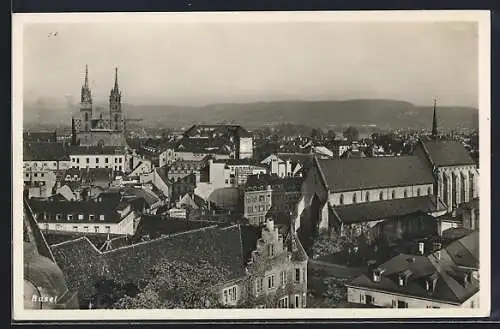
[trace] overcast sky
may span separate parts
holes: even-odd
[[[405,100],[420,105],[430,105],[434,96],[443,105],[478,106],[478,66],[477,25],[473,23],[355,23],[297,22],[261,23],[153,23],[47,24],[27,25],[24,32],[24,94],[27,101],[40,97],[71,97],[77,103],[83,79],[85,63],[89,65],[89,74],[95,103],[106,102],[113,83],[114,67],[119,66],[119,80],[124,102],[136,104],[165,104],[192,105],[218,102],[282,100],[340,100],[354,98],[387,98]],[[57,32],[57,36],[48,36],[52,32]]]

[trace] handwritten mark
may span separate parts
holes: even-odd
[[[58,32],[52,32],[48,34],[48,37],[54,37],[58,35]]]

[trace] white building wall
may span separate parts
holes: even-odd
[[[239,157],[240,159],[251,158],[253,157],[253,138],[249,137],[244,137],[239,139]]]
[[[126,171],[125,155],[108,154],[106,155],[92,155],[70,155],[71,163],[72,167],[81,169],[88,168],[110,168],[116,171]]]
[[[347,301],[350,303],[366,304],[366,295],[372,296],[374,299],[373,305],[389,308],[397,307],[397,301],[403,301],[408,303],[408,308],[475,308],[479,307],[479,292],[460,305],[455,305],[435,300],[429,299],[417,298],[406,296],[359,288],[348,287],[347,292]]]
[[[423,184],[425,185],[420,185],[401,187],[395,187],[363,190],[332,193],[330,194],[329,201],[333,206],[341,205],[340,199],[343,194],[343,205],[353,204],[353,198],[356,194],[356,203],[366,203],[366,193],[369,193],[369,202],[380,201],[380,194],[382,191],[383,200],[392,200],[392,193],[394,192],[395,199],[405,198],[405,190],[407,194],[406,198],[418,197],[418,191],[420,188],[420,196],[433,195],[433,184]]]

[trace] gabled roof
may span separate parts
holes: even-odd
[[[328,189],[332,192],[354,191],[387,187],[398,187],[431,184],[435,181],[432,172],[424,163],[421,159],[416,156],[402,156],[397,157],[351,158],[347,159],[317,160],[319,167],[325,178]]]
[[[123,148],[119,146],[72,146],[70,152],[71,155],[123,155],[125,152]]]
[[[479,291],[479,282],[473,278],[471,284],[464,285],[460,280],[460,272],[455,268],[453,263],[445,252],[441,251],[441,257],[438,262],[434,254],[427,256],[420,256],[401,254],[380,265],[379,268],[384,269],[379,282],[372,281],[369,274],[362,274],[347,285],[349,286],[360,287],[380,291],[425,299],[430,299],[441,302],[445,302],[453,304],[461,304],[477,292]],[[406,285],[402,287],[398,285],[398,276],[408,270],[411,273],[407,279]],[[427,292],[426,285],[426,280],[436,278],[435,287],[432,293]]]
[[[44,142],[23,142],[23,161],[61,161],[65,160],[68,161],[70,160],[69,155],[69,148],[66,144],[62,143]]]
[[[57,140],[57,135],[56,131],[46,132],[35,132],[27,131],[23,133],[23,142],[56,142]]]
[[[479,268],[479,231],[476,230],[469,234],[453,242],[445,248],[447,252],[455,264],[459,266],[470,268]]]
[[[228,271],[227,280],[237,279],[245,275],[241,234],[239,224],[225,228],[221,228],[214,226],[180,233],[100,253],[86,238],[69,241],[52,247],[54,255],[62,270],[66,272],[69,278],[68,283],[70,287],[79,289],[82,295],[87,296],[92,293],[93,285],[101,275],[109,277],[121,282],[128,282],[137,283],[148,275],[150,268],[159,262],[173,260],[181,260],[191,264],[195,264],[202,260],[206,261],[219,268],[225,267]]]
[[[421,141],[421,145],[424,149],[432,164],[438,167],[446,166],[465,165],[475,165],[475,163],[465,148],[460,142],[456,141],[434,140],[427,141]]]
[[[437,206],[435,200],[436,199],[426,196],[412,198],[387,200],[371,202],[366,202],[340,206],[335,206],[333,210],[342,222],[348,224],[366,222],[392,218],[417,213],[426,213],[438,211],[446,208],[440,201]]]

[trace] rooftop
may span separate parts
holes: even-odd
[[[230,125],[222,124],[208,125],[204,124],[202,125],[194,125],[190,128],[184,132],[184,136],[192,138],[193,137],[205,137],[222,136],[226,136],[230,135],[240,137],[251,137],[252,135],[245,129],[239,125]]]
[[[272,189],[277,191],[278,190],[290,191],[291,192],[295,191],[297,192],[301,190],[302,184],[305,178],[301,177],[286,177],[282,178],[278,176],[274,175],[264,174],[260,174],[256,175],[249,175],[247,179],[246,186],[247,191],[251,190],[255,188],[267,188],[267,186],[271,186]]]
[[[327,160],[318,160],[319,169],[323,174],[330,192],[334,192],[353,191],[386,187],[400,187],[429,184],[433,184],[434,178],[430,169],[416,156],[402,156],[400,157],[376,157],[339,159]]]
[[[160,262],[181,259],[186,262],[193,264],[203,261],[207,261],[217,267],[223,267],[228,269],[229,273],[226,279],[231,280],[245,276],[242,244],[240,227],[236,225],[225,228],[220,228],[215,226],[174,234],[156,239],[104,252],[98,251],[85,237],[52,246],[53,253],[60,266],[68,277],[68,285],[72,288],[78,289],[83,296],[89,296],[92,292],[93,285],[102,274],[121,282],[138,282],[146,277],[151,267]]]
[[[431,163],[438,167],[443,166],[468,165],[475,165],[475,163],[465,148],[461,143],[457,141],[433,140],[423,141],[422,140],[421,144],[424,148],[430,159]]]
[[[437,211],[439,209],[444,209],[444,205],[440,201],[437,206],[434,198],[426,196],[418,197],[402,199],[397,199],[360,203],[333,207],[333,210],[338,216],[343,223],[358,223],[378,220],[392,218],[415,213],[425,213]]]
[[[124,149],[122,147],[116,146],[72,146],[71,149],[70,154],[73,155],[121,155],[125,153]]]
[[[470,285],[463,282],[463,272],[458,269],[446,249],[442,249],[438,261],[436,253],[425,256],[420,256],[401,254],[380,265],[379,268],[384,269],[379,282],[374,282],[370,277],[369,273],[361,275],[348,284],[350,286],[360,287],[365,288],[419,298],[428,299],[454,304],[460,304],[464,302],[473,295],[479,291],[479,281],[472,277]],[[406,286],[398,286],[398,276],[403,273],[408,273]],[[426,284],[426,280],[436,280],[434,290],[427,291]]]
[[[23,142],[23,161],[61,161],[65,160],[68,161],[71,159],[69,157],[70,151],[69,147],[65,143],[57,142]]]

